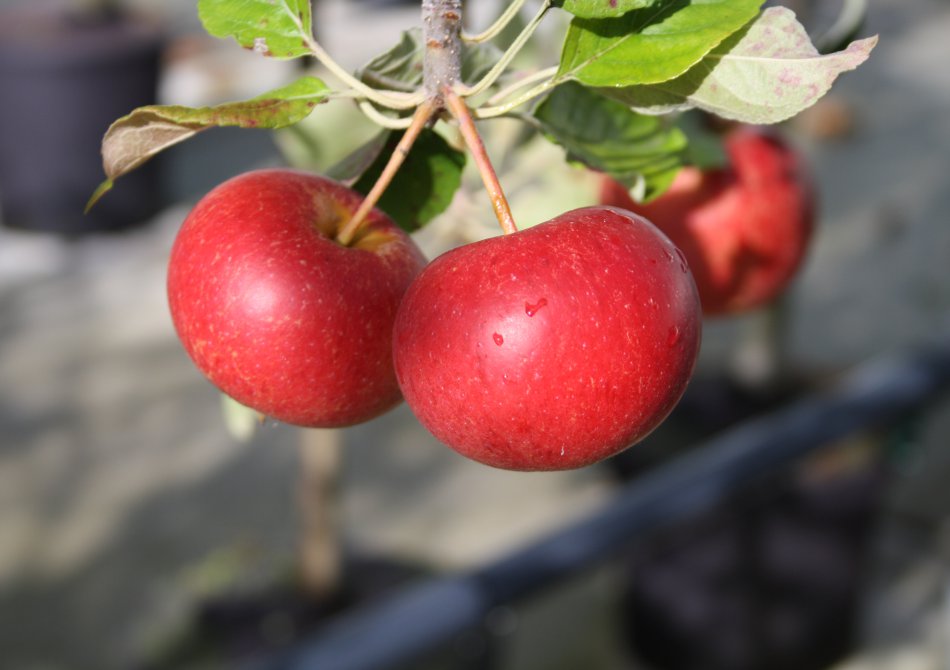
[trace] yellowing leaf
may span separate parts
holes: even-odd
[[[306,117],[316,105],[325,100],[330,91],[321,80],[307,76],[289,85],[266,93],[247,101],[226,103],[212,107],[194,108],[172,105],[156,105],[141,107],[114,122],[107,131],[102,142],[103,167],[108,179],[96,189],[87,206],[87,210],[110,189],[114,180],[136,168],[161,151],[183,141],[208,128],[218,126],[237,126],[251,128],[278,128],[290,125]]]

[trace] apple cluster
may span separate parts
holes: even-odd
[[[700,298],[685,258],[671,241],[641,215],[610,206],[574,210],[531,228],[459,247],[429,263],[408,235],[383,213],[375,209],[349,245],[335,239],[363,197],[333,180],[297,171],[273,169],[251,172],[225,182],[202,199],[185,220],[173,246],[168,273],[168,295],[173,322],[188,354],[210,381],[239,402],[275,419],[303,426],[345,426],[369,420],[394,407],[403,396],[422,424],[444,443],[480,463],[515,470],[550,470],[582,467],[613,455],[644,437],[666,417],[685,390],[698,353],[701,330]]]

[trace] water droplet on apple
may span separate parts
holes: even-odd
[[[529,317],[533,317],[539,310],[547,305],[547,302],[546,298],[540,298],[537,303],[533,304],[525,302],[525,312]]]
[[[675,251],[680,261],[680,267],[683,273],[688,273],[688,264],[685,256],[682,251],[678,248],[676,248]]]
[[[655,310],[659,310],[659,306],[657,302],[653,298],[649,298],[648,303],[649,306]]]
[[[493,334],[493,339],[496,345],[500,346],[504,343],[504,339],[502,335],[497,332]]]
[[[679,327],[675,326],[671,326],[670,330],[669,330],[667,342],[669,347],[674,347],[680,340],[681,333]]]
[[[668,251],[664,251],[664,255],[666,256],[667,260],[670,263],[674,263],[675,259],[674,255]]]

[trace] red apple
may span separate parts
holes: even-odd
[[[491,466],[515,470],[554,470],[582,467],[612,455],[644,437],[665,418],[680,397],[690,377],[699,348],[701,317],[696,288],[684,260],[667,238],[643,218],[615,208],[597,207],[574,210],[529,229],[453,249],[432,262],[410,286],[397,315],[394,332],[394,358],[397,376],[409,407],[434,436],[464,455]]]
[[[361,195],[330,179],[291,170],[273,169],[250,172],[225,182],[206,195],[189,214],[175,240],[168,269],[168,296],[173,323],[185,348],[199,369],[226,394],[270,417],[293,424],[315,427],[345,426],[368,420],[395,406],[401,399],[391,360],[392,327],[399,300],[426,260],[410,238],[383,214],[375,209],[351,246],[341,246],[334,237],[362,200]]]
[[[708,315],[734,314],[758,308],[775,299],[790,284],[802,261],[812,233],[814,216],[813,193],[800,160],[795,152],[775,136],[750,127],[742,127],[726,136],[724,142],[729,162],[726,167],[704,171],[694,167],[683,167],[668,191],[652,202],[640,205],[633,200],[624,186],[608,178],[603,180],[600,203],[627,209],[646,217],[664,232],[685,254],[697,284],[704,312]]]

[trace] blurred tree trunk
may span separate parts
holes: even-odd
[[[749,315],[739,335],[738,345],[729,363],[731,375],[745,388],[750,389],[772,390],[786,382],[790,372],[787,348],[789,309],[786,296],[780,296],[777,300],[754,314]]]
[[[302,430],[300,443],[301,471],[298,493],[301,522],[299,564],[300,575],[304,588],[316,597],[325,597],[334,593],[339,587],[342,568],[339,516],[339,484],[342,455],[342,436],[339,430]]]

